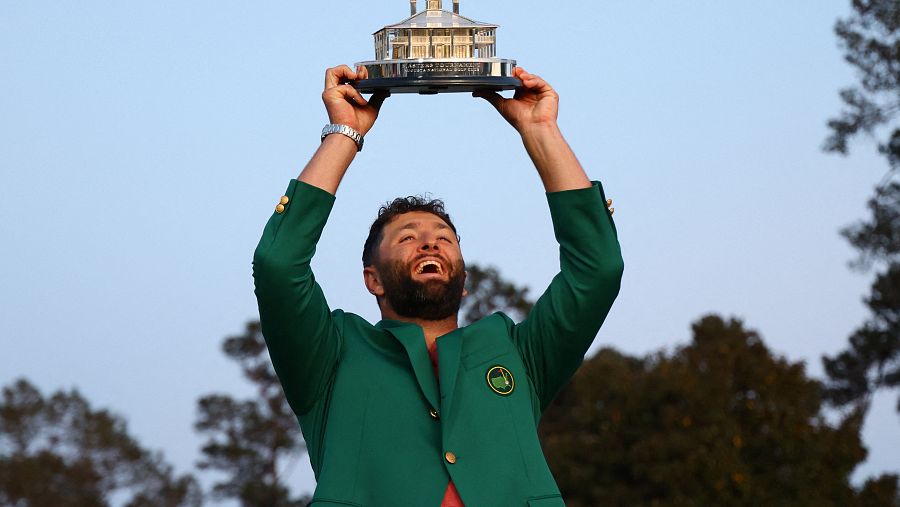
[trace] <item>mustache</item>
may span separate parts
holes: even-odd
[[[457,263],[450,263],[441,255],[417,255],[412,265],[424,258],[440,258],[448,273],[447,280],[415,281],[407,268],[407,263],[398,260],[387,266],[382,275],[385,291],[384,296],[399,315],[428,320],[439,320],[450,316],[458,312],[460,308],[465,278],[465,268],[463,260],[459,259]]]

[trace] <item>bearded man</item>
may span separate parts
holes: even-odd
[[[555,235],[560,247],[560,271],[524,321],[516,323],[500,312],[465,327],[458,327],[458,312],[464,292],[465,269],[456,230],[442,203],[413,197],[397,199],[381,208],[362,251],[365,287],[375,296],[383,319],[374,325],[354,314],[330,310],[309,266],[342,178],[375,121],[386,94],[375,93],[368,101],[347,82],[365,77],[364,70],[341,66],[327,70],[323,98],[330,121],[318,150],[296,180],[292,180],[265,229],[254,256],[254,274],[263,334],[285,394],[301,425],[317,482],[313,506],[507,506],[556,507],[565,505],[543,456],[536,432],[541,413],[577,369],[618,294],[623,266],[612,214],[600,183],[590,181],[557,127],[558,95],[543,79],[518,68],[514,74],[522,83],[511,100],[489,91],[472,94],[488,100],[519,133],[546,190]]]

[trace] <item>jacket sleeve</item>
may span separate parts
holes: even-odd
[[[542,412],[577,370],[618,294],[623,270],[623,262],[614,223],[606,205],[605,195],[599,182],[594,182],[593,187],[547,194],[555,236],[560,246],[560,271],[536,303],[526,319],[513,327],[513,338],[536,390]]]
[[[310,265],[316,246],[334,202],[334,196],[320,189],[293,179],[286,190],[287,202],[282,213],[276,213],[269,219],[253,257],[253,273],[262,331],[275,369],[292,409],[299,415],[307,413],[326,389],[338,360],[341,347],[341,337],[320,286],[315,280]]]

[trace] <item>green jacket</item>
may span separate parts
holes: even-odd
[[[309,266],[334,201],[332,194],[293,179],[285,194],[289,200],[282,212],[271,216],[254,255],[254,274],[262,329],[276,371],[301,426],[317,482],[313,506],[439,506],[451,477],[466,507],[507,506],[551,507],[564,505],[538,442],[537,427],[541,413],[576,371],[618,293],[623,265],[614,225],[601,186],[547,194],[555,233],[560,246],[560,270],[525,321],[517,324],[500,312],[437,339],[439,383],[435,379],[420,326],[386,319],[374,325],[354,314],[331,310]]]

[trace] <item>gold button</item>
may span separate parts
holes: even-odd
[[[611,207],[613,203],[613,200],[611,199],[607,199],[606,204],[607,207]]]
[[[431,409],[429,410],[429,414],[433,419],[437,420],[439,419],[439,415],[437,411],[433,409]]]
[[[450,452],[446,452],[445,454],[445,458],[448,463],[452,464],[456,463],[457,459],[456,455],[454,453]]]
[[[278,213],[280,214],[284,212],[285,208],[285,206],[281,204],[278,204],[275,208],[276,213]]]
[[[286,196],[282,196],[280,199],[280,204],[285,205],[289,203],[290,199]]]
[[[615,208],[611,207],[612,208],[609,208],[610,215],[613,215],[615,211]]]

